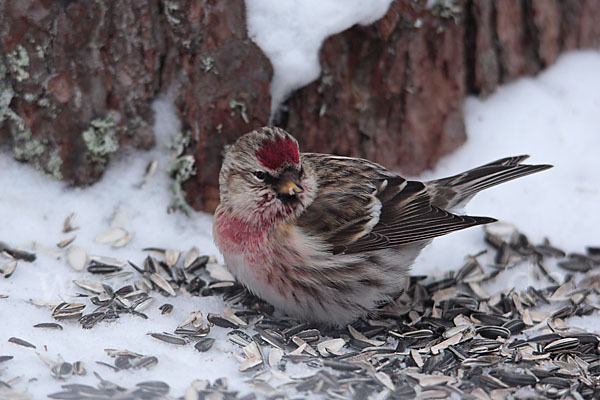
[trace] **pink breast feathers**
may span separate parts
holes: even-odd
[[[274,140],[264,140],[255,155],[262,165],[272,170],[279,170],[285,163],[294,164],[299,164],[299,151],[296,143],[291,139],[287,138],[285,139],[277,135]]]

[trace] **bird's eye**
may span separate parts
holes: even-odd
[[[254,176],[258,179],[262,181],[265,180],[266,176],[265,172],[261,171],[255,171],[254,174]]]

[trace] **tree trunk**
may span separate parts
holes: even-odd
[[[600,2],[592,0],[583,1],[537,0],[481,0],[446,2],[446,7],[437,6],[430,10],[410,0],[396,0],[382,19],[369,27],[357,26],[327,39],[321,50],[322,75],[319,80],[297,91],[287,102],[288,111],[282,118],[282,125],[299,137],[303,149],[307,151],[331,151],[341,155],[365,157],[406,173],[415,174],[434,166],[439,158],[460,146],[466,139],[462,110],[462,99],[469,94],[489,95],[500,84],[511,81],[523,75],[531,75],[552,64],[561,52],[576,48],[599,47],[600,40]]]
[[[193,208],[212,211],[218,202],[218,174],[222,147],[245,132],[268,123],[272,69],[267,58],[246,34],[244,0],[219,1],[215,0],[0,0],[0,144],[10,145],[16,159],[26,161],[50,175],[77,185],[91,184],[100,177],[110,157],[120,146],[151,147],[154,143],[152,102],[160,93],[168,93],[174,100],[190,142],[186,152],[194,156],[197,173],[183,184]],[[461,0],[440,2],[430,10],[422,2],[395,0],[385,16],[369,27],[357,26],[327,39],[321,50],[322,75],[319,80],[293,93],[276,123],[297,136],[304,151],[317,151],[365,157],[412,175],[433,166],[440,157],[457,148],[466,138],[461,106],[465,94],[491,94],[498,85],[538,71],[552,64],[561,52],[578,48],[598,48],[600,44],[600,1],[593,0]]]

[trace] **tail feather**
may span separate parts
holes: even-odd
[[[477,193],[483,190],[511,180],[548,169],[553,166],[544,164],[534,165],[520,164],[530,156],[524,155],[504,158],[472,169],[460,174],[445,178],[428,182],[428,186],[434,188],[434,192],[439,194],[439,196],[435,196],[434,203],[438,203],[444,200],[446,208],[452,208],[463,205]]]
[[[464,184],[460,185],[462,188],[461,192],[468,196],[470,194],[474,194],[480,191],[499,184],[521,177],[550,168],[552,166],[546,165],[518,165],[508,169],[504,170],[491,175],[485,176],[478,180],[473,180]]]
[[[482,167],[486,166],[497,165],[518,165],[523,161],[529,158],[531,156],[527,155],[521,155],[517,156],[513,156],[500,159],[481,166]],[[481,168],[479,167],[478,167],[474,169],[476,169]]]

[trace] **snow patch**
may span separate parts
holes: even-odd
[[[600,74],[600,52],[587,51],[562,56],[554,66],[537,77],[524,79],[503,87],[487,99],[468,98],[465,103],[465,115],[469,139],[461,149],[441,161],[437,168],[418,178],[426,179],[439,178],[509,155],[530,153],[533,163],[553,163],[555,168],[502,185],[479,194],[466,208],[468,214],[492,216],[515,224],[536,243],[545,236],[567,251],[582,251],[585,245],[600,245],[600,185],[600,160],[597,155],[600,144]],[[85,272],[75,272],[63,257],[59,259],[40,250],[35,250],[39,258],[32,264],[20,262],[11,279],[0,278],[0,293],[9,297],[0,300],[0,315],[3,325],[0,331],[0,355],[14,355],[1,379],[24,376],[12,386],[18,389],[27,388],[36,400],[59,390],[63,383],[51,377],[48,367],[29,349],[9,343],[8,338],[16,336],[38,345],[38,353],[55,360],[58,353],[71,362],[82,360],[88,372],[87,376],[70,378],[66,383],[98,384],[92,371],[97,371],[104,378],[127,387],[144,380],[160,380],[170,383],[172,396],[180,396],[193,379],[229,378],[229,387],[245,394],[253,389],[247,382],[249,375],[240,373],[234,354],[240,354],[239,348],[227,340],[227,329],[213,327],[210,336],[216,339],[215,347],[208,353],[198,353],[189,346],[179,348],[150,338],[146,332],[170,332],[193,311],[223,313],[223,302],[217,297],[185,297],[167,298],[154,294],[156,301],[147,311],[148,320],[126,315],[111,323],[101,323],[89,331],[81,329],[77,323],[62,322],[64,331],[54,332],[32,328],[35,323],[51,321],[50,310],[32,305],[29,299],[80,301],[74,294],[81,291],[73,286],[72,279],[99,280]],[[47,179],[28,165],[16,162],[7,149],[0,149],[0,240],[33,251],[35,242],[57,251],[56,243],[70,236],[61,233],[64,217],[75,212],[73,224],[79,227],[74,244],[84,248],[88,254],[105,255],[141,263],[144,256],[142,248],[152,246],[184,250],[196,245],[202,254],[217,254],[212,239],[212,217],[198,212],[188,218],[180,214],[167,214],[170,181],[165,170],[172,154],[160,145],[150,152],[120,151],[113,156],[103,177],[96,185],[85,188],[70,188],[64,183]],[[418,260],[412,273],[416,275],[445,272],[460,267],[466,254],[474,254],[484,248],[481,228],[473,228],[436,239]],[[125,349],[158,357],[159,363],[150,370],[113,372],[95,361],[111,362],[104,352],[105,348]],[[167,99],[154,102],[158,142],[166,142],[181,129],[174,108]],[[485,290],[491,292],[509,287],[522,288],[537,282],[532,278],[533,269],[508,270]],[[118,249],[93,241],[96,236],[119,225],[135,235],[125,247]],[[590,316],[567,319],[567,324],[597,330],[598,312]],[[159,165],[156,175],[144,183],[143,174],[150,160],[157,160]],[[312,372],[304,366],[288,363],[288,375],[298,375]],[[175,305],[171,316],[161,315],[158,306],[167,302]]]
[[[524,78],[500,88],[486,100],[471,96],[465,100],[464,109],[468,140],[459,150],[439,162],[435,169],[419,177],[423,179],[441,178],[509,155],[530,154],[531,158],[528,163],[553,164],[554,168],[501,185],[478,194],[466,207],[466,214],[490,216],[514,224],[538,244],[546,236],[556,245],[570,251],[582,251],[585,245],[597,245],[600,237],[600,213],[596,212],[600,199],[600,158],[597,153],[600,148],[600,74],[600,51],[581,51],[564,55],[550,68],[534,78]],[[481,232],[477,229],[469,229],[436,239],[422,254],[414,269],[415,273],[427,274],[435,269],[447,269],[448,265],[460,265],[465,254],[481,250]]]
[[[360,0],[315,0],[293,1],[269,0],[246,0],[248,35],[263,51],[269,57],[274,70],[271,86],[271,115],[273,116],[292,91],[304,86],[318,78],[321,71],[318,54],[323,41],[329,36],[343,31],[356,24],[368,25],[382,17],[389,7],[391,0],[372,0],[367,2]]]

